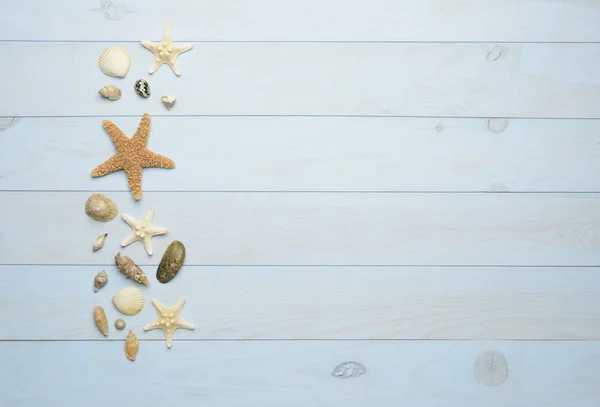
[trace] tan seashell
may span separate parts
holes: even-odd
[[[115,262],[119,270],[128,277],[141,284],[148,285],[149,281],[144,273],[141,268],[138,267],[130,257],[126,256],[121,256],[119,252],[115,257]]]
[[[133,286],[129,286],[122,289],[114,296],[112,300],[115,307],[122,313],[126,315],[135,315],[139,313],[142,309],[144,305],[144,296],[141,290],[137,287]]]
[[[94,292],[98,292],[108,281],[108,277],[106,272],[104,271],[106,270],[103,270],[97,274],[94,279],[94,284],[93,286]]]
[[[166,96],[162,96],[161,99],[167,110],[171,110],[176,101],[176,99],[174,96],[168,95],[164,95]]]
[[[104,335],[104,336],[108,336],[108,324],[106,316],[104,311],[102,307],[98,306],[95,306],[94,311],[94,319],[96,324],[98,328]]]
[[[98,250],[103,247],[107,234],[108,233],[104,233],[96,238],[93,245],[93,250],[94,252]]]
[[[137,353],[139,346],[139,341],[134,333],[130,330],[127,336],[125,344],[125,351],[126,357],[130,360],[134,361],[136,358]]]
[[[94,194],[90,196],[86,202],[85,209],[86,214],[91,218],[98,221],[105,222],[110,221],[114,219],[118,213],[118,209],[115,203],[110,199],[104,195],[100,194]]]
[[[115,321],[114,325],[117,330],[123,330],[126,326],[126,322],[122,319],[120,318]]]
[[[130,57],[125,50],[119,47],[109,47],[104,49],[99,58],[98,64],[102,72],[107,75],[113,77],[125,77],[131,65]]]
[[[112,101],[120,99],[122,93],[120,89],[113,85],[107,85],[99,90],[98,93],[103,97]]]

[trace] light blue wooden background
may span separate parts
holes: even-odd
[[[600,17],[600,1],[422,0],[204,0],[170,1],[24,0],[4,3],[0,17],[0,327],[1,405],[6,407],[135,405],[139,406],[324,406],[597,407],[600,403]],[[155,207],[155,224],[169,227],[169,234],[154,239],[155,255],[148,258],[139,242],[121,250],[142,265],[151,279],[142,313],[125,319],[141,340],[137,361],[129,362],[122,352],[127,331],[115,332],[111,295],[131,283],[118,273],[112,260],[129,228],[119,217],[106,225],[89,220],[83,209],[87,197],[101,191],[115,200],[121,211],[140,218],[149,206]],[[100,122],[109,118],[131,137],[144,111],[153,116],[149,147],[175,160],[176,170],[145,170],[142,202],[133,202],[122,173],[92,180],[88,172],[114,152]],[[182,75],[179,79],[165,66],[148,76],[152,54],[140,45],[140,39],[159,40],[165,23],[171,23],[175,42],[194,42],[194,50],[180,56]],[[171,304],[186,296],[183,317],[196,324],[196,331],[177,330],[172,349],[167,349],[160,331],[142,332],[142,327],[156,316],[149,299]],[[173,282],[161,286],[153,277],[164,248],[175,238],[184,242],[188,251],[185,268]],[[474,377],[474,362],[486,351],[502,352],[508,363],[508,379],[501,386],[489,386]],[[133,62],[126,79],[107,78],[97,67],[98,54],[109,45],[125,47]],[[343,380],[330,376],[335,366],[346,361],[358,361],[369,369],[364,376]],[[103,305],[111,322],[110,336],[104,339],[92,321],[93,306]],[[95,92],[107,83],[119,86],[125,93],[117,103],[101,99]],[[141,100],[131,88],[138,77],[149,80],[153,97]],[[104,267],[111,281],[97,294],[92,293],[92,277]],[[170,113],[160,104],[161,94],[175,94],[179,101]],[[108,231],[107,246],[92,254],[92,239]]]

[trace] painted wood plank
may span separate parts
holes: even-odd
[[[598,232],[600,228],[600,201],[597,194],[489,194],[421,193],[415,194],[389,193],[146,193],[140,202],[135,202],[129,193],[108,193],[123,212],[141,220],[150,205],[155,208],[154,225],[169,227],[169,234],[153,238],[155,255],[149,258],[138,241],[122,251],[141,264],[158,264],[162,252],[173,238],[184,242],[188,248],[187,262],[191,265],[467,265],[597,266],[600,260]],[[5,232],[0,238],[0,264],[112,264],[121,240],[132,231],[119,217],[108,224],[94,221],[85,215],[83,208],[90,192],[2,192],[0,196],[3,208],[0,212],[0,224]],[[93,239],[101,233],[110,233],[105,248],[93,254],[91,248]]]
[[[357,40],[362,41],[598,41],[600,37],[600,4],[590,0],[567,0],[556,2],[493,0],[468,0],[459,2],[406,0],[343,0],[287,2],[264,0],[225,2],[217,0],[168,2],[155,0],[140,2],[131,0],[91,1],[57,0],[50,4],[42,0],[11,2],[0,15],[0,40],[88,40],[115,41],[149,39],[159,40],[163,25],[168,22],[172,23],[174,38],[183,41],[296,41],[300,40],[321,41]]]
[[[109,43],[68,43],[0,43],[0,53],[12,63],[0,65],[0,77],[4,78],[0,101],[0,116],[16,116],[141,115],[145,110],[151,114],[206,115],[344,115],[490,117],[600,118],[600,48],[600,44],[521,44],[377,43],[196,43],[193,50],[180,56],[182,75],[179,79],[165,65],[150,77],[147,73],[153,55],[139,44],[122,44],[132,56],[132,67],[126,78],[118,80],[104,76],[97,66],[98,55]],[[109,82],[123,88],[124,96],[116,103],[102,98],[95,92]],[[148,78],[153,96],[144,100],[133,92],[133,83],[140,77]],[[178,105],[168,113],[159,99],[164,94],[177,95]],[[52,78],[41,82],[31,78]],[[54,61],[50,64],[38,63],[45,60]]]
[[[144,174],[144,191],[379,191],[600,192],[600,184],[595,175],[600,173],[600,120],[428,119],[406,118],[269,117],[165,117],[153,118],[149,147],[174,159],[179,173],[194,175],[175,177],[171,171],[151,170]],[[0,135],[0,190],[87,190],[94,188],[110,191],[127,191],[125,176],[112,176],[91,180],[90,170],[113,154],[114,148],[101,125],[102,118],[89,118],[26,118],[16,121],[5,121],[4,133]],[[109,117],[130,137],[139,124],[139,117]]]
[[[471,341],[371,342],[297,342],[176,342],[169,351],[161,342],[142,342],[135,362],[128,361],[123,354],[123,342],[0,342],[0,373],[4,379],[4,400],[12,407],[36,407],[42,405],[141,405],[152,407],[201,405],[206,406],[335,406],[361,407],[368,405],[391,407],[402,405],[429,407],[441,405],[475,407],[485,405],[522,407],[547,406],[594,407],[600,397],[600,342],[475,342]],[[491,349],[504,355],[508,366],[508,377],[502,385],[491,387],[478,381],[473,372],[476,359]],[[367,370],[363,376],[346,379],[332,377],[334,366],[347,361],[359,361]],[[31,382],[36,382],[36,391],[32,391]]]
[[[142,287],[146,303],[140,314],[128,317],[120,314],[112,304],[112,298],[120,289],[133,284],[112,266],[104,267],[109,277],[109,283],[96,294],[92,289],[93,276],[102,268],[95,266],[0,266],[0,314],[4,323],[0,325],[0,340],[97,340],[104,339],[92,320],[92,309],[102,305],[109,320],[109,340],[121,340],[124,336],[112,327],[116,318],[124,318],[130,328],[139,333],[140,339],[159,340],[164,337],[161,331],[142,332],[142,328],[157,317],[151,302],[152,297],[167,305],[173,305],[182,297],[187,298],[182,315],[197,326],[195,331],[177,330],[175,338],[188,340],[291,339],[550,339],[600,340],[600,276],[598,268],[523,268],[363,267],[209,267],[185,266],[174,280],[165,285],[156,282],[156,267],[143,267],[151,282],[148,287]]]

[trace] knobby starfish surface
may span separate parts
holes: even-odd
[[[170,25],[166,25],[161,42],[154,42],[146,40],[142,40],[141,43],[144,47],[148,49],[154,53],[154,59],[149,71],[150,74],[154,73],[162,64],[168,64],[176,75],[180,76],[181,73],[177,59],[178,55],[189,50],[193,47],[192,44],[174,44],[171,39]]]
[[[145,331],[156,329],[162,329],[165,335],[167,347],[171,347],[174,335],[174,331],[179,328],[183,328],[192,330],[196,329],[194,325],[182,319],[180,314],[186,299],[182,298],[172,307],[166,307],[158,302],[157,300],[153,299],[152,303],[158,314],[158,316],[156,320],[148,324],[144,328]]]
[[[115,124],[108,120],[103,121],[104,128],[110,137],[116,149],[116,153],[114,155],[90,172],[93,177],[100,177],[121,170],[126,171],[128,184],[132,194],[135,200],[139,200],[142,196],[142,169],[151,167],[160,168],[174,168],[175,164],[171,159],[155,153],[146,148],[148,138],[150,129],[150,117],[148,113],[144,113],[138,129],[131,139],[125,136],[124,134]]]
[[[142,220],[137,220],[129,215],[123,213],[122,217],[125,222],[129,224],[133,232],[122,241],[121,246],[124,247],[136,241],[142,241],[149,256],[153,254],[152,243],[151,239],[153,236],[160,235],[167,233],[168,229],[163,227],[159,227],[152,225],[152,222],[154,211],[151,206]]]

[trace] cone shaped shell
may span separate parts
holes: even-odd
[[[125,76],[129,70],[131,63],[129,56],[124,49],[117,47],[110,47],[105,49],[104,49],[99,58],[98,65],[103,73],[111,77],[125,77]]]
[[[116,308],[122,313],[126,315],[135,315],[139,313],[143,308],[144,304],[144,296],[141,290],[137,287],[133,286],[129,286],[124,288],[117,293],[113,298],[113,303]]]
[[[104,336],[108,336],[108,322],[103,308],[97,305],[94,309],[94,319],[96,324],[98,328],[103,334]]]
[[[139,341],[134,333],[130,330],[127,336],[125,346],[125,351],[126,357],[130,360],[134,361],[136,358],[137,353],[139,346]]]

